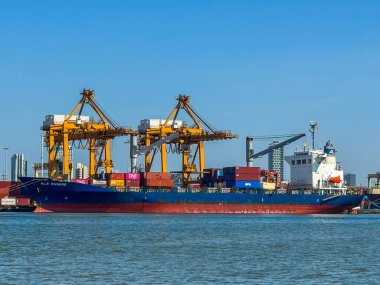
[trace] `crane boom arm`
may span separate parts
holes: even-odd
[[[300,134],[299,134],[284,141],[275,145],[271,146],[268,148],[264,150],[253,155],[252,158],[255,159],[262,156],[267,154],[271,152],[272,150],[277,149],[293,142],[307,135],[304,133]]]
[[[180,133],[175,133],[173,134],[168,136],[160,140],[153,143],[147,147],[137,150],[133,152],[133,155],[138,155],[145,154],[156,148],[157,148],[164,144],[168,143],[177,138],[180,136]]]

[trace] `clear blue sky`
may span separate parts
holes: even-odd
[[[84,87],[96,89],[98,101],[118,123],[136,128],[140,119],[166,117],[175,104],[174,98],[181,92],[191,96],[193,106],[210,122],[218,128],[231,130],[239,135],[239,140],[206,144],[206,167],[245,165],[245,136],[307,132],[309,120],[316,120],[320,127],[317,136],[317,145],[321,146],[330,138],[338,151],[338,158],[346,171],[356,173],[359,182],[364,183],[366,174],[380,170],[380,134],[378,125],[380,100],[380,1],[191,1],[34,1],[2,0],[0,4],[0,92],[1,96],[0,145],[9,147],[8,155],[23,152],[30,163],[40,160],[40,127],[46,114],[69,113],[79,99],[79,92]],[[126,171],[127,149],[123,137],[113,143],[114,160],[118,169]],[[286,147],[286,153],[291,153],[303,140]],[[4,169],[4,158],[0,155],[0,170]],[[266,157],[256,162],[266,167]],[[261,143],[254,146],[259,151],[266,146]]]

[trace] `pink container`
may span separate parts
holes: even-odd
[[[137,180],[139,181],[140,179],[140,173],[125,173],[125,180],[127,181],[134,180],[138,181]]]
[[[71,180],[73,181],[71,182],[74,182],[84,184],[89,184],[89,180],[87,179],[83,179],[75,178]]]

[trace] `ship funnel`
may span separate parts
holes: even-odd
[[[253,167],[253,153],[254,155],[253,148],[253,138],[251,137],[247,137],[246,140],[246,158],[247,166],[249,167]]]
[[[335,155],[335,149],[331,143],[330,141],[331,140],[327,141],[325,146],[324,147],[324,153],[328,155],[328,156],[332,156]]]

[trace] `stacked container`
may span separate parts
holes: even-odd
[[[224,167],[223,170],[223,175],[226,187],[231,188],[243,188],[256,189],[260,189],[260,167]]]
[[[208,187],[214,187],[214,184],[218,182],[222,182],[223,176],[223,170],[218,168],[207,168],[209,169],[204,169],[203,172],[202,184]]]
[[[106,173],[105,178],[106,176],[107,184],[110,187],[121,187],[125,186],[125,174],[123,173]]]
[[[125,173],[125,186],[128,187],[140,187],[140,181],[141,177],[140,173]]]
[[[142,172],[141,175],[141,182],[143,186],[150,187],[170,187],[170,188],[174,186],[174,182],[173,181],[170,177],[170,173],[164,172]]]

